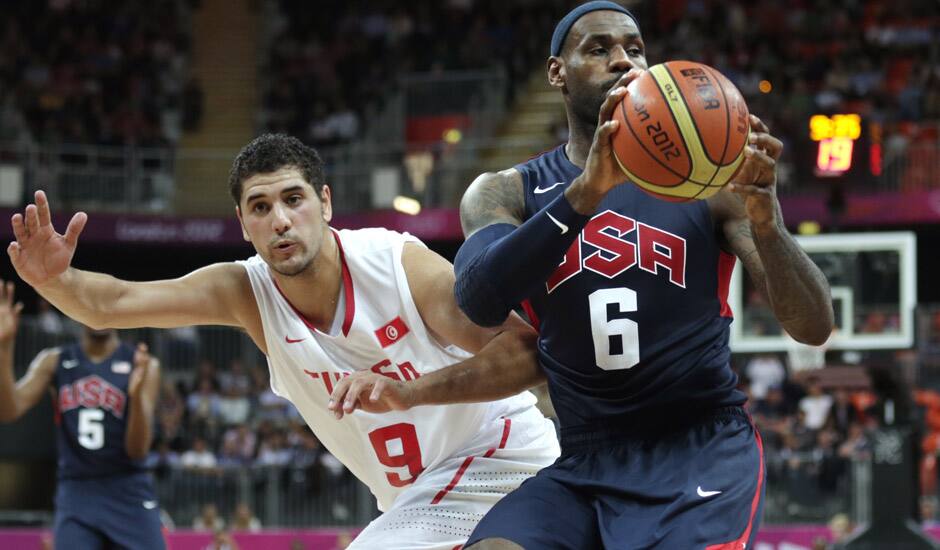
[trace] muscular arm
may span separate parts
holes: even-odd
[[[145,364],[137,368],[147,369],[146,373],[139,373],[143,378],[139,392],[129,400],[129,405],[127,429],[125,437],[125,449],[129,457],[136,460],[144,458],[150,449],[153,437],[154,418],[160,383],[160,370],[158,361],[148,356]]]
[[[42,396],[49,388],[51,384],[59,354],[58,349],[49,349],[41,351],[30,365],[26,373],[18,382],[14,382],[13,367],[13,343],[0,344],[0,422],[13,422],[38,403]]]
[[[822,345],[830,335],[833,323],[833,313],[829,286],[824,276],[783,225],[779,205],[775,223],[755,225],[748,219],[742,199],[726,190],[709,199],[709,204],[726,247],[740,259],[757,287],[764,293],[783,328],[797,341],[812,345]]]
[[[68,316],[95,329],[148,327],[163,328],[201,324],[213,324],[239,326],[243,324],[242,313],[252,294],[246,291],[247,275],[242,267],[233,263],[221,263],[204,267],[178,279],[146,282],[133,282],[121,280],[109,275],[69,268],[62,274],[35,289],[45,298]]]
[[[469,186],[460,203],[460,218],[465,237],[469,237],[486,226],[502,223],[518,226],[522,224],[525,212],[524,193],[521,174],[515,170],[506,170],[496,173],[483,173]]]
[[[483,174],[471,185],[461,203],[461,220],[467,239],[455,259],[456,282],[454,290],[460,309],[476,324],[484,326],[498,326],[505,321],[512,308],[527,297],[551,275],[590,217],[575,210],[566,194],[561,194],[543,209],[524,222],[524,200],[521,176],[516,170],[494,174]],[[568,188],[581,187],[576,181]]]
[[[500,327],[484,328],[474,324],[459,310],[452,291],[455,276],[451,264],[435,253],[417,244],[405,244],[402,260],[416,306],[425,324],[442,344],[450,343],[475,354],[472,358],[422,377],[415,381],[420,397],[417,404],[487,401],[509,396],[544,382],[545,378],[538,363],[536,353],[537,332],[514,313]]]

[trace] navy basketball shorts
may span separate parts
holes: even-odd
[[[54,539],[55,549],[85,550],[115,548],[164,550],[166,546],[161,527],[160,512],[153,487],[148,474],[143,473],[97,478],[75,479],[60,479],[55,498],[56,509],[54,527]]]
[[[765,473],[760,437],[746,413],[740,407],[727,407],[695,415],[692,423],[665,429],[606,432],[562,432],[562,456],[495,505],[474,530],[465,548],[485,538],[508,539],[528,550],[547,549],[596,549],[739,550],[752,547],[762,509]]]

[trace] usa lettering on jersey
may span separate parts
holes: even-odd
[[[96,408],[111,411],[117,418],[123,418],[127,400],[126,394],[122,390],[96,375],[92,375],[80,379],[70,384],[65,384],[59,388],[59,409],[61,413],[81,407],[86,408]]]
[[[548,294],[585,269],[612,279],[632,268],[636,267],[658,276],[661,268],[668,273],[669,282],[685,289],[686,278],[686,239],[610,210],[606,210],[592,217],[579,236],[568,249],[563,260],[545,283]],[[626,240],[632,234],[633,240]]]

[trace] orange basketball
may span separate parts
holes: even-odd
[[[628,93],[616,108],[613,118],[621,122],[612,139],[613,152],[626,176],[642,189],[661,199],[677,202],[706,198],[718,192],[733,176],[742,164],[749,133],[748,109],[740,92],[725,76],[709,66],[689,61],[671,61],[652,67],[628,85]]]

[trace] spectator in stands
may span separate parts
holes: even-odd
[[[261,522],[253,513],[250,507],[245,502],[241,502],[237,505],[230,523],[232,531],[242,531],[257,532],[261,530]]]
[[[165,380],[162,385],[160,397],[157,408],[157,418],[161,439],[166,442],[172,447],[179,448],[182,437],[183,420],[186,410],[185,402],[176,384],[170,380]]]
[[[826,421],[833,402],[832,395],[825,394],[818,378],[814,376],[807,379],[807,395],[800,400],[799,408],[805,415],[804,425],[811,430],[818,430],[822,428]]]
[[[229,459],[235,462],[243,465],[251,463],[255,456],[257,441],[256,433],[245,424],[241,424],[227,430],[223,437],[223,448],[228,450],[227,454]]]
[[[841,438],[845,438],[851,427],[860,421],[859,415],[853,403],[851,402],[849,392],[843,388],[838,388],[833,393],[833,399],[826,423],[826,427],[837,431]]]
[[[756,355],[749,360],[745,367],[745,372],[750,384],[751,395],[757,400],[762,400],[766,397],[769,387],[782,384],[786,377],[786,371],[783,363],[778,356],[774,354],[765,353]]]
[[[212,470],[216,468],[217,462],[215,454],[208,448],[207,443],[202,437],[195,437],[191,448],[182,454],[180,461],[180,465],[184,468],[196,470]]]
[[[202,378],[199,383],[198,390],[187,397],[187,406],[190,429],[195,433],[202,434],[209,437],[216,433],[219,415],[220,405],[219,397],[210,379]]]
[[[215,504],[210,503],[204,505],[199,516],[194,519],[193,525],[193,529],[199,531],[211,531],[216,532],[225,528],[225,523],[219,514]]]

